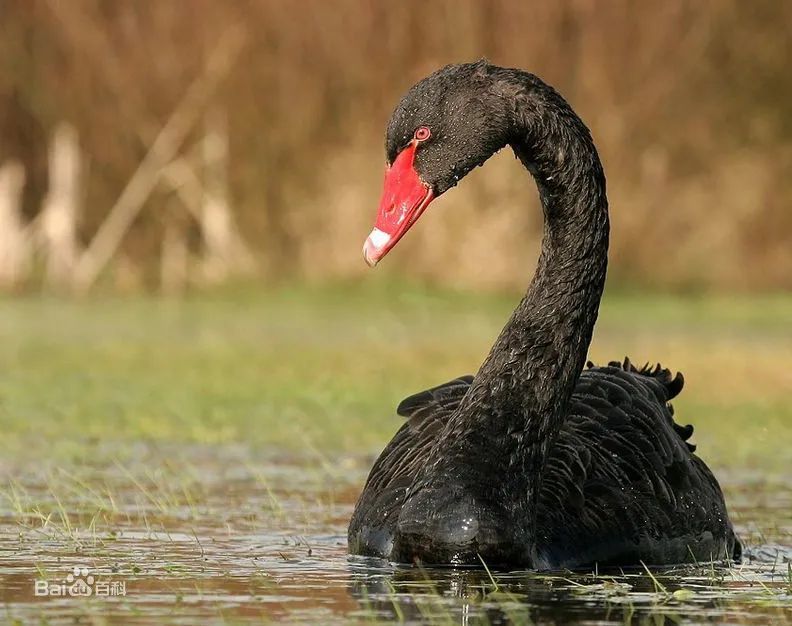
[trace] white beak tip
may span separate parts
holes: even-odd
[[[363,247],[363,254],[365,262],[371,267],[375,267],[383,255],[387,245],[391,239],[390,235],[376,228],[374,228],[369,235],[366,240]]]

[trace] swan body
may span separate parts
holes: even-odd
[[[588,129],[559,94],[532,74],[481,63],[446,66],[411,88],[392,116],[386,139],[389,166],[375,229],[366,241],[363,254],[371,265],[379,261],[416,221],[429,203],[507,143],[537,181],[545,217],[542,249],[533,282],[476,375],[462,377],[406,398],[396,411],[407,419],[374,464],[349,524],[349,552],[397,561],[436,564],[512,566],[549,569],[615,565],[670,564],[738,558],[740,551],[718,482],[688,442],[693,427],[676,425],[669,401],[681,391],[683,380],[660,367],[636,369],[627,359],[600,367],[584,365],[604,285],[609,227],[604,175]]]

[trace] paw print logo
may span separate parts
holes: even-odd
[[[90,575],[87,567],[77,566],[73,568],[73,572],[67,575],[66,580],[67,589],[70,596],[91,596],[93,592],[94,577]]]

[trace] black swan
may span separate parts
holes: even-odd
[[[376,225],[363,247],[366,261],[374,266],[399,240],[432,201],[508,143],[535,179],[544,211],[545,229],[538,266],[531,285],[475,377],[461,377],[405,399],[396,411],[407,419],[376,461],[354,511],[348,531],[349,552],[408,563],[511,566],[546,569],[617,565],[671,564],[739,558],[740,551],[717,480],[687,441],[693,427],[676,425],[669,401],[680,392],[684,379],[659,366],[636,368],[628,360],[584,368],[606,276],[609,225],[604,173],[589,130],[560,95],[534,75],[481,62],[447,66],[416,84],[399,103],[388,125],[386,143],[388,167]]]

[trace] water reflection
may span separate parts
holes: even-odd
[[[783,567],[774,573],[766,567],[772,562],[777,565],[792,562],[792,550],[780,546],[775,550],[764,546],[759,558],[772,557],[772,561],[758,560],[754,554],[752,566],[728,567],[712,565],[648,571],[636,569],[628,571],[618,570],[586,574],[569,572],[559,573],[518,572],[494,573],[478,570],[396,567],[375,559],[350,558],[350,593],[357,600],[362,616],[411,623],[449,622],[459,624],[587,624],[650,623],[654,625],[677,624],[692,617],[704,622],[768,623],[769,618],[792,610],[792,588],[784,592]],[[772,589],[780,591],[773,606]],[[757,612],[757,596],[763,609]]]

